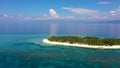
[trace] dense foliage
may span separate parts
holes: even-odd
[[[115,45],[120,45],[120,39],[107,38],[103,38],[91,37],[85,37],[71,36],[57,36],[59,37],[55,36],[51,36],[51,37],[47,39],[51,41],[62,42],[67,42],[72,44],[75,43],[83,44],[96,45],[106,45],[110,46]]]

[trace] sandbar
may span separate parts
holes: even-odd
[[[65,42],[58,42],[50,41],[47,39],[45,39],[41,40],[45,43],[55,45],[59,45],[68,46],[81,47],[86,48],[90,48],[103,49],[120,49],[120,45],[111,45],[113,46],[102,45],[98,46],[100,45],[92,45],[84,44],[80,44],[74,43],[76,44],[72,44]]]

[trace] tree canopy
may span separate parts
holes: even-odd
[[[48,38],[48,40],[58,42],[67,42],[72,44],[75,43],[82,44],[95,45],[102,45],[100,46],[105,45],[109,46],[116,45],[120,45],[120,39],[109,38],[105,38],[91,37],[85,37],[71,36],[50,36],[52,37]]]

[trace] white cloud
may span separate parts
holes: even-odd
[[[75,19],[75,17],[73,16],[64,16],[63,19]]]
[[[120,5],[119,8],[115,9],[116,10],[111,10],[110,13],[111,16],[120,16]]]
[[[50,9],[49,12],[52,17],[59,17],[59,16],[55,10],[54,9]]]
[[[110,11],[109,14],[109,18],[112,19],[116,20],[120,20],[120,5],[118,8]]]
[[[97,4],[104,4],[104,5],[108,4],[112,4],[112,2],[97,2]]]
[[[104,11],[100,11],[88,9],[78,8],[73,8],[65,7],[62,9],[64,9],[77,14],[77,18],[76,16],[75,19],[84,20],[120,20],[120,5],[119,8],[109,11],[105,12]]]
[[[22,15],[18,14],[20,15],[11,16],[6,13],[1,16],[0,15],[0,19],[4,19],[3,20],[7,19],[8,21],[8,19],[11,20],[69,20],[80,19],[74,16],[68,15],[64,16],[60,16],[54,9],[50,9],[49,11],[50,15],[46,14],[44,14],[40,16],[37,17],[27,16]],[[93,12],[89,10],[88,12],[90,13],[91,13]],[[86,12],[84,12],[84,13],[88,13]],[[83,10],[86,11],[88,10]],[[95,11],[95,13],[96,13],[96,12]]]
[[[73,8],[65,7],[62,9],[69,10],[67,11],[75,13],[77,14],[72,16],[70,15],[62,16],[60,15],[53,9],[48,10],[48,13],[46,13],[42,15],[37,17],[27,16],[21,15],[17,15],[13,16],[9,15],[6,13],[1,16],[0,15],[0,19],[4,19],[15,20],[107,20],[116,19],[120,19],[120,12],[119,14],[120,10],[120,7],[114,10],[113,10],[106,12],[101,12],[103,11],[100,12],[96,10],[87,9],[79,8]],[[51,15],[48,14],[49,12],[50,14]]]
[[[61,16],[58,14],[57,13],[54,9],[51,9],[49,10],[50,16],[47,16],[47,19],[74,19],[76,17],[72,16]]]
[[[8,14],[5,14],[2,16],[7,17],[8,17]]]
[[[62,8],[71,12],[83,15],[90,15],[97,14],[99,12],[96,10],[87,9],[81,8],[72,8],[68,7],[64,7]]]
[[[11,19],[16,17],[12,16],[11,16],[6,13],[4,14],[1,16],[0,15],[0,19]]]
[[[114,10],[110,11],[111,16],[113,16],[117,15],[116,11],[112,11]]]

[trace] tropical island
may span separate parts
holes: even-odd
[[[86,37],[72,36],[51,36],[50,38],[46,39],[43,40],[44,43],[52,44],[59,45],[73,46],[82,47],[93,48],[108,49],[120,49],[120,39],[110,38],[105,38],[91,37]]]

